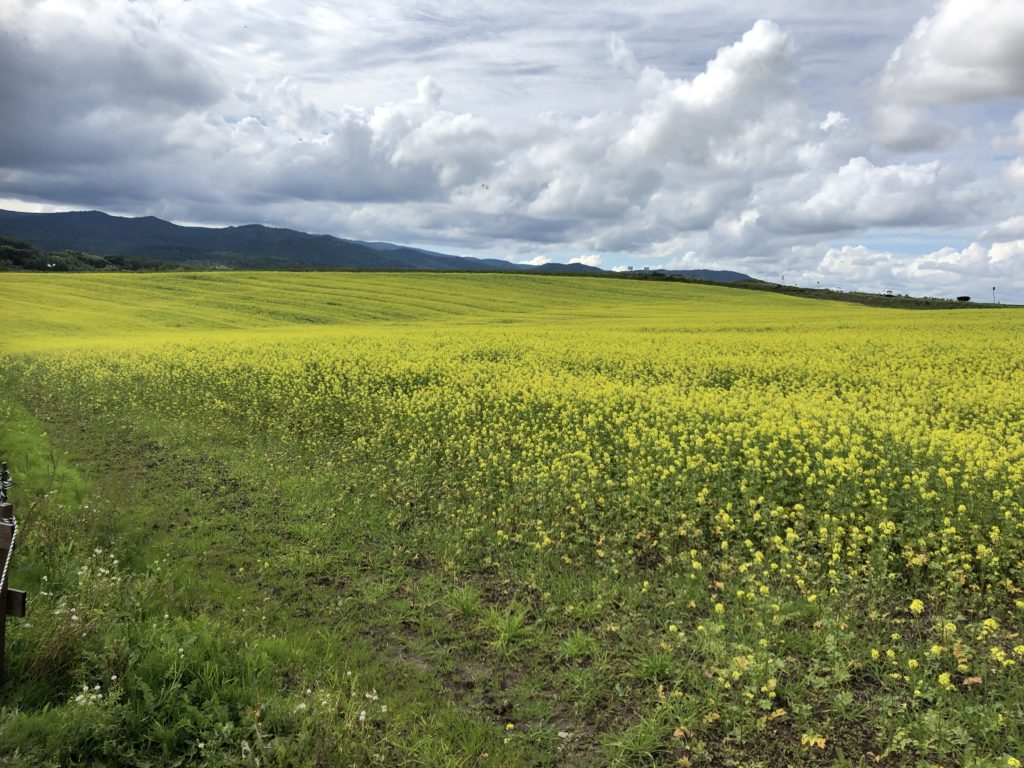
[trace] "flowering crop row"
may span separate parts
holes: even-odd
[[[24,373],[55,396],[82,397],[84,407],[115,412],[134,406],[176,417],[229,419],[274,432],[339,461],[366,459],[378,467],[390,490],[422,501],[468,530],[488,530],[515,544],[556,549],[568,561],[582,557],[697,569],[707,557],[754,594],[783,582],[809,593],[843,590],[846,583],[898,583],[979,611],[1009,610],[1019,594],[1024,542],[1024,363],[1018,343],[940,327],[929,333],[892,333],[865,339],[861,329],[802,329],[767,335],[724,331],[646,334],[597,328],[531,332],[473,328],[438,333],[436,328],[347,334],[279,343],[232,343],[54,354],[34,359]]]

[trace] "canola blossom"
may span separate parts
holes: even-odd
[[[133,412],[277,439],[344,482],[345,466],[364,466],[401,513],[426,515],[451,536],[451,558],[474,561],[515,552],[636,581],[642,593],[670,583],[677,613],[656,632],[669,653],[705,652],[722,700],[761,708],[764,726],[787,715],[775,700],[776,680],[794,660],[775,638],[784,626],[864,627],[866,644],[853,664],[877,686],[914,699],[967,695],[976,676],[1019,686],[1024,578],[1024,313],[1017,311],[910,312],[861,308],[694,286],[510,277],[322,275],[243,279],[225,276],[223,293],[204,293],[190,304],[187,277],[111,282],[125,297],[105,320],[93,297],[79,295],[83,321],[66,344],[60,320],[42,316],[4,360],[18,391],[36,392],[40,403],[77,401],[97,418],[124,419]],[[762,642],[742,649],[729,642],[731,627],[754,627]],[[804,732],[801,743],[811,752],[826,748],[826,736]],[[173,328],[175,298],[189,310],[182,330]]]

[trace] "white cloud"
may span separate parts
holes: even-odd
[[[601,268],[603,259],[599,254],[590,254],[571,258],[569,261],[570,264],[581,264]]]
[[[896,281],[893,269],[895,258],[892,253],[874,251],[862,245],[851,246],[847,245],[840,248],[829,248],[811,274],[827,283],[834,282],[859,289],[880,290],[887,286],[891,287]]]
[[[613,33],[608,38],[608,48],[610,61],[615,69],[631,77],[636,77],[639,73],[641,68],[635,56],[625,43],[621,36]]]
[[[988,257],[991,264],[999,265],[1000,269],[1019,271],[1024,264],[1024,238],[1019,240],[995,243],[989,248]]]
[[[972,101],[1024,95],[1024,51],[1020,42],[1024,39],[1024,4],[1017,0],[944,0],[933,15],[919,20],[912,32],[891,56],[882,79],[883,89],[890,97],[906,103],[929,104]]]
[[[1003,170],[1003,178],[1012,186],[1024,188],[1024,155],[1015,159]]]
[[[933,151],[947,148],[955,142],[959,131],[953,126],[938,120],[925,108],[900,104],[884,104],[877,109],[874,116],[873,137],[888,148],[900,151]]]
[[[518,263],[534,266],[541,266],[550,263],[550,259],[542,255],[539,255],[527,260],[519,261]]]
[[[821,232],[884,226],[905,226],[954,222],[965,219],[985,197],[965,184],[963,178],[937,161],[915,164],[876,165],[865,157],[855,157],[833,172],[823,177],[806,177],[794,180],[781,194],[791,198],[776,205],[776,212],[767,218],[768,228],[785,232]],[[773,198],[772,191],[764,195],[765,200],[777,203]]]
[[[435,108],[439,107],[443,93],[441,86],[434,77],[429,76],[419,79],[417,85],[417,102]]]
[[[968,294],[981,301],[988,300],[991,288],[994,284],[1002,295],[1020,296],[1024,294],[1024,239],[987,245],[973,242],[961,249],[945,248],[916,257],[885,251],[876,251],[862,245],[847,245],[840,248],[828,248],[816,266],[800,276],[805,284],[816,281],[849,289],[875,291],[889,290],[916,295],[950,296]]]
[[[1024,215],[1017,215],[1001,222],[981,234],[980,239],[986,241],[1003,241],[1024,239]]]
[[[842,112],[836,111],[830,111],[824,120],[819,124],[819,128],[823,131],[828,131],[834,128],[849,125],[849,120]]]
[[[690,80],[671,80],[661,71],[648,66],[642,73],[638,84],[645,100],[629,129],[616,144],[613,155],[626,162],[642,159],[648,162],[652,159],[701,164],[715,157],[717,145],[724,140],[742,135],[747,120],[755,121],[766,112],[773,99],[788,94],[792,86],[788,78],[795,65],[793,45],[790,38],[774,23],[760,19],[738,42],[720,49],[702,72]]]
[[[5,210],[32,213],[42,213],[65,212],[75,210],[72,207],[42,203],[34,201],[28,201],[16,198],[6,198],[0,197],[0,210]]]
[[[1011,122],[1011,132],[995,136],[992,141],[992,146],[997,149],[1015,149],[1019,148],[1024,149],[1024,109],[1015,115]]]
[[[1024,293],[1024,278],[1021,274],[1021,268],[1024,264],[1024,239],[998,243],[988,246],[975,242],[962,249],[946,248],[913,260],[906,269],[907,274],[916,280],[918,285],[943,286],[947,291],[973,293],[976,300],[987,300],[989,291],[993,285],[998,287],[998,295],[1016,297]]]
[[[715,266],[693,251],[688,251],[672,259],[665,265],[667,269],[676,270],[681,270],[707,268]]]

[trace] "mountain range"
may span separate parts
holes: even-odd
[[[203,268],[256,269],[428,270],[441,271],[499,271],[602,274],[603,270],[588,265],[551,263],[536,266],[495,259],[483,259],[446,254],[384,242],[365,242],[254,224],[218,228],[177,225],[152,216],[134,218],[113,216],[99,211],[51,213],[29,213],[0,210],[0,235],[20,240],[45,251],[71,251],[107,257],[134,257]],[[673,270],[669,274],[695,279],[725,282],[749,280],[749,276],[736,272],[709,270]]]

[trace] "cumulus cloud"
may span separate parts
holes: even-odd
[[[931,223],[938,224],[965,220],[986,197],[965,184],[962,175],[936,161],[917,164],[876,165],[866,157],[854,157],[832,173],[814,181],[814,186],[796,199],[781,203],[768,221],[769,228],[785,232],[823,232],[882,226],[900,226]],[[788,190],[792,195],[807,179],[798,179]]]
[[[900,104],[884,104],[876,110],[873,123],[873,138],[890,149],[907,152],[920,151],[932,151],[946,149],[954,143],[958,135],[958,130],[953,126],[937,119],[925,108]]]
[[[829,131],[835,128],[849,125],[849,120],[842,112],[836,111],[830,111],[819,125],[819,128],[823,131]]]
[[[1024,239],[1024,215],[1018,215],[1000,222],[991,228],[986,230],[981,234],[980,239],[984,241],[1006,241],[1011,240]]]
[[[806,283],[815,280],[828,285],[838,284],[847,288],[872,291],[893,290],[901,293],[938,295],[973,294],[976,300],[986,300],[993,285],[1003,294],[1019,295],[1024,292],[1024,279],[1020,267],[1024,257],[1024,239],[989,245],[973,242],[961,249],[948,247],[916,257],[885,251],[876,251],[862,245],[851,245],[827,249],[816,266],[803,275]]]
[[[884,91],[893,99],[909,104],[933,104],[1024,96],[1024,50],[1021,45],[1024,34],[1024,5],[1017,0],[945,0],[933,15],[920,19],[911,33],[894,52],[887,63],[882,81]]]
[[[1017,157],[1003,170],[1003,178],[1012,186],[1024,188],[1024,157]]]
[[[590,254],[571,258],[569,261],[570,264],[581,264],[593,267],[601,267],[603,260],[601,255],[597,254]]]
[[[671,259],[666,265],[667,269],[680,270],[706,268],[715,268],[717,265],[713,263],[709,263],[707,259],[702,257],[694,251],[686,251],[686,252]]]
[[[823,280],[827,283],[837,283],[857,288],[875,290],[892,289],[897,280],[893,270],[898,259],[890,252],[874,251],[862,245],[847,245],[840,248],[829,248],[811,273],[818,281]]]
[[[541,266],[550,263],[550,259],[542,255],[538,255],[533,257],[529,259],[518,262],[519,263],[528,265],[533,266]]]
[[[871,128],[873,138],[886,148],[902,152],[942,151],[950,148],[964,131],[936,116],[936,106],[975,103],[1024,96],[1024,51],[1019,44],[1024,35],[1024,5],[1016,0],[942,0],[932,15],[921,18],[910,33],[892,53],[880,78],[879,101],[875,106]],[[1018,115],[1015,134],[997,134],[991,138],[994,147],[1024,146],[1024,119]]]
[[[992,138],[992,146],[997,149],[1024,149],[1024,110],[1016,114],[1005,132],[1001,132]]]
[[[736,44],[721,48],[702,73],[690,80],[672,81],[659,70],[649,67],[642,73],[639,86],[645,97],[644,103],[624,136],[616,143],[615,154],[627,162],[637,159],[667,159],[692,163],[704,163],[714,158],[718,143],[743,131],[746,121],[754,121],[765,112],[770,101],[790,91],[788,77],[794,66],[794,49],[790,38],[774,23],[760,19]]]
[[[948,273],[952,276],[1007,276],[1013,259],[1024,254],[1024,241],[1010,241],[987,246],[975,242],[962,249],[947,247],[912,261],[910,269],[917,272],[935,271]]]

